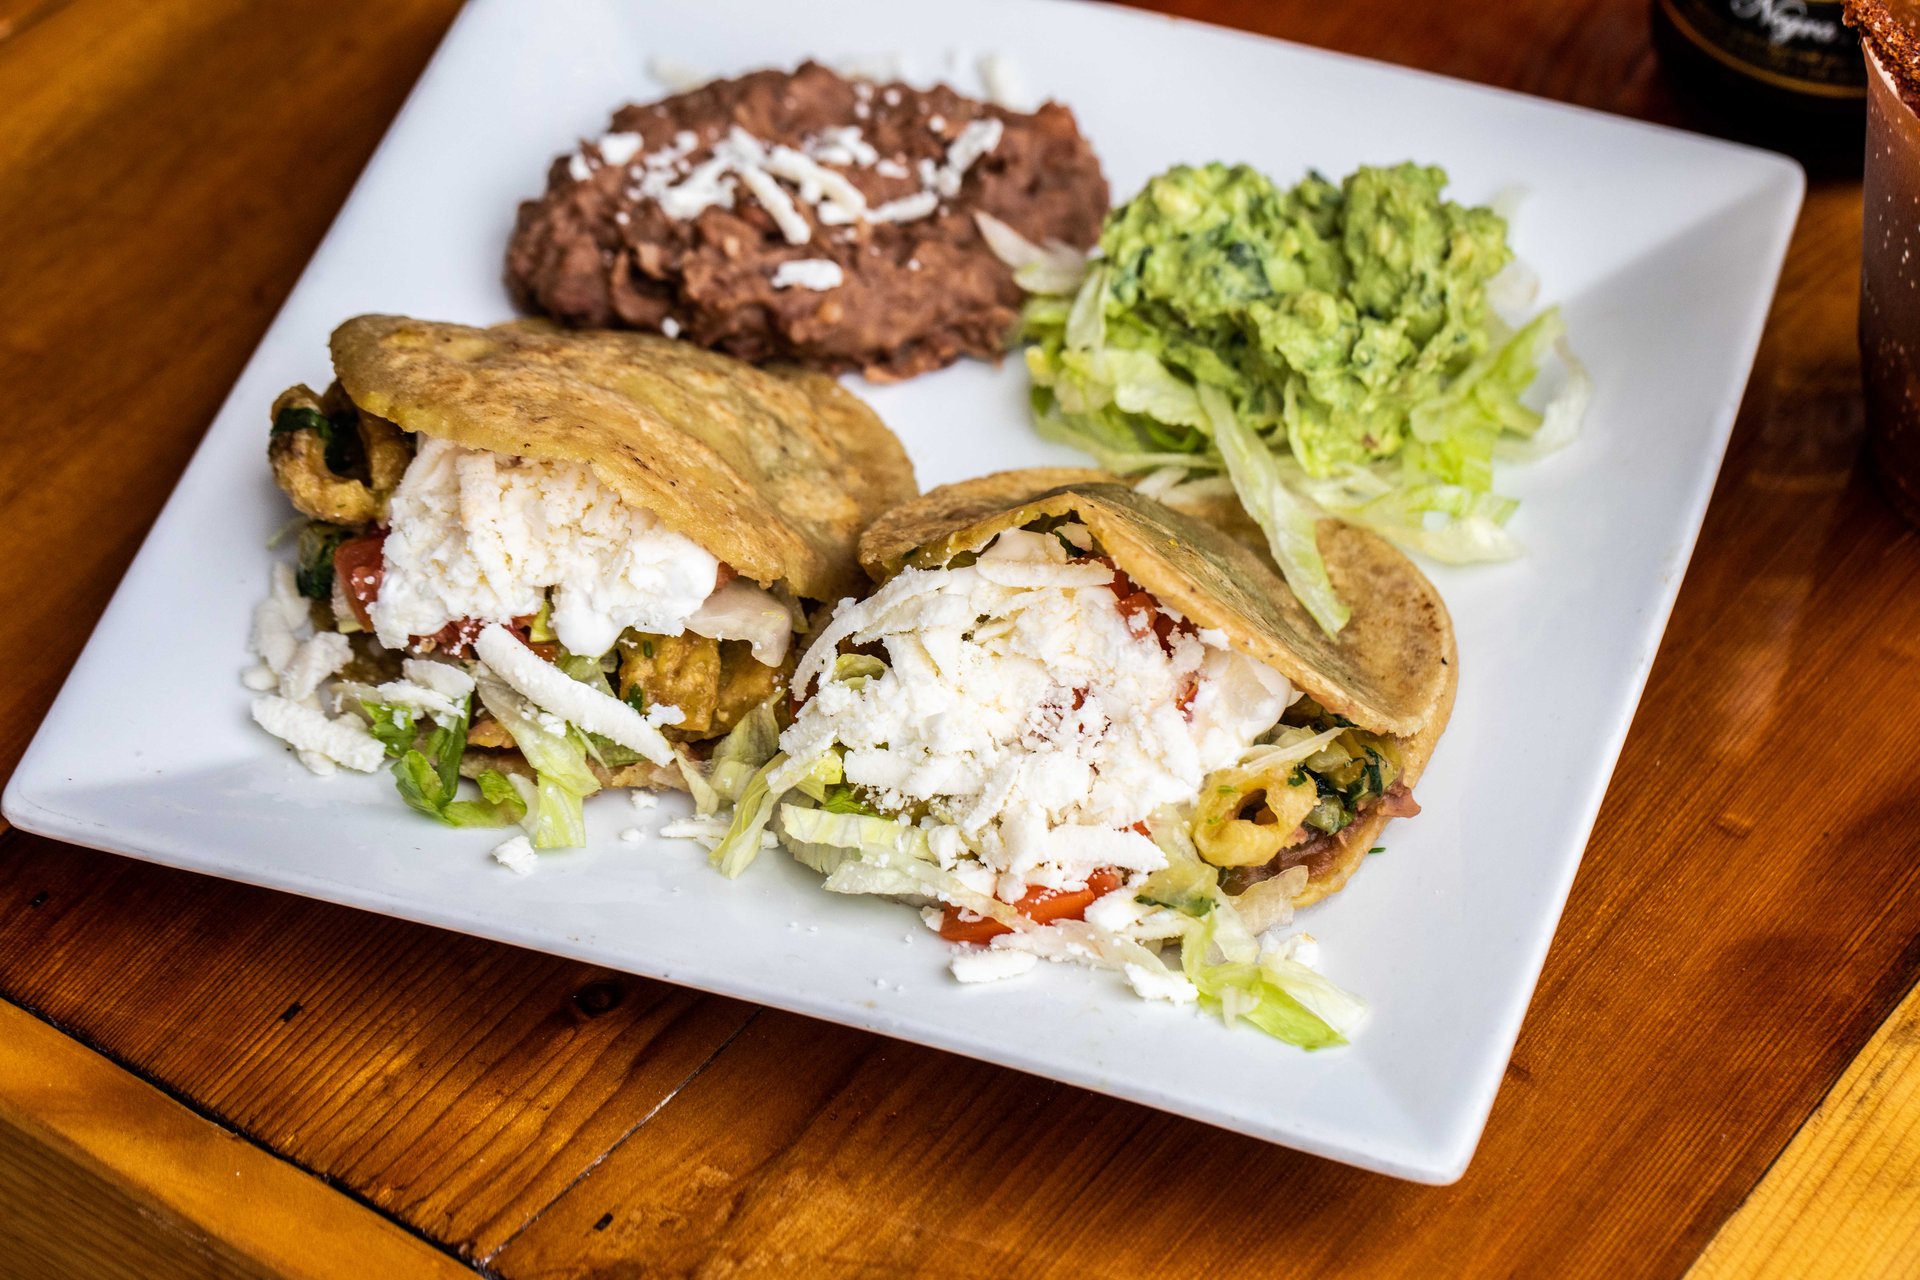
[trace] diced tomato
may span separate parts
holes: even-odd
[[[1122,571],[1115,567],[1112,586],[1119,611],[1127,621],[1130,631],[1137,636],[1144,636],[1151,630],[1157,630],[1158,602],[1150,593],[1139,587]]]
[[[334,567],[352,609],[362,626],[371,630],[370,606],[378,597],[384,577],[383,545],[387,533],[383,530],[344,542],[335,550]],[[434,634],[410,637],[410,648],[417,652],[440,652],[456,657],[466,657],[474,640],[488,623],[482,619],[464,618],[451,621]],[[532,615],[513,618],[508,628],[541,658],[552,662],[559,654],[558,644],[530,642]]]
[[[487,624],[482,620],[463,618],[451,621],[431,635],[410,637],[410,647],[418,652],[436,652],[459,658],[465,658],[470,646]]]
[[[1191,623],[1177,619],[1163,611],[1157,598],[1134,582],[1107,557],[1099,558],[1115,572],[1111,588],[1115,594],[1117,607],[1135,636],[1144,637],[1150,631],[1156,635],[1167,652],[1172,652],[1172,637],[1176,631],[1191,635],[1196,630]]]
[[[1065,919],[1079,919],[1094,901],[1120,887],[1123,879],[1117,870],[1103,868],[1092,873],[1085,888],[1077,890],[1033,889],[1013,905],[1013,909],[1039,924]],[[947,906],[939,932],[942,937],[953,942],[983,943],[1012,930],[989,917],[962,919],[960,907]]]
[[[382,583],[384,570],[383,549],[386,532],[382,531],[343,541],[334,552],[334,572],[358,621],[364,628],[373,629],[368,609],[378,595]]]
[[[490,624],[486,619],[463,618],[452,621],[431,636],[415,636],[410,638],[411,645],[417,652],[439,652],[458,658],[470,657],[470,648],[479,635]],[[539,657],[552,663],[557,657],[561,646],[553,642],[534,642],[529,638],[534,614],[512,618],[507,625],[509,631]]]

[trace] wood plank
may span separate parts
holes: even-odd
[[[194,1100],[196,1106],[431,1236],[482,1256],[526,1222],[673,1094],[746,1022],[747,1006],[554,958],[70,848],[14,831],[0,837],[0,992],[84,1034],[108,1053]]]
[[[0,653],[34,660],[14,663],[0,689],[0,773],[9,772],[202,432],[456,10],[456,0],[192,0],[76,0],[26,11],[0,48],[0,297],[0,382],[12,407],[1,419],[0,563],[16,567],[0,617]],[[56,584],[41,579],[47,565],[61,567]]]
[[[468,1267],[232,1132],[220,1128],[5,1000],[0,1002],[0,1206],[0,1273],[43,1280],[154,1280],[168,1276],[247,1277],[321,1277],[355,1273],[376,1276],[473,1277]]]
[[[1723,1225],[1688,1274],[1688,1280],[1876,1280],[1900,1280],[1920,1274],[1920,988],[1916,988],[1881,1028],[1740,1209]]]

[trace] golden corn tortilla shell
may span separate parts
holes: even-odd
[[[1197,626],[1221,630],[1235,649],[1272,666],[1324,707],[1365,729],[1395,738],[1402,751],[1402,782],[1409,790],[1417,782],[1452,712],[1458,660],[1450,618],[1433,585],[1403,554],[1371,532],[1328,519],[1319,525],[1318,543],[1335,589],[1353,613],[1338,638],[1327,636],[1301,606],[1267,558],[1224,529],[1141,496],[1108,473],[1079,469],[1037,469],[1001,473],[940,487],[879,517],[861,539],[861,560],[870,575],[881,581],[909,565],[928,567],[944,563],[956,553],[981,549],[999,532],[1051,516],[1075,515],[1130,578]],[[1390,818],[1375,811],[1361,817],[1336,837],[1334,851],[1313,860],[1308,886],[1294,901],[1304,906],[1342,887]],[[1234,505],[1216,518],[1236,517],[1257,535],[1257,528]]]
[[[802,597],[826,601],[859,591],[862,581],[855,554],[859,533],[876,514],[918,492],[910,463],[900,443],[866,405],[825,374],[757,367],[651,333],[564,331],[544,322],[524,321],[484,328],[367,314],[341,324],[330,341],[337,376],[355,405],[411,431],[511,456],[586,463],[607,486],[764,587],[783,581]]]
[[[860,540],[861,561],[871,575],[882,580],[907,565],[941,565],[958,552],[982,549],[999,532],[1051,516],[1076,515],[1129,577],[1198,627],[1222,630],[1235,648],[1272,666],[1330,710],[1376,732],[1408,738],[1424,729],[1451,697],[1454,652],[1450,620],[1434,588],[1408,559],[1374,534],[1333,521],[1322,522],[1318,540],[1335,588],[1352,609],[1352,619],[1336,639],[1322,631],[1275,572],[1252,550],[1211,525],[1146,498],[1110,475],[1090,470],[1043,469],[1000,473],[938,488],[879,517]]]

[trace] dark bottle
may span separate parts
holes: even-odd
[[[1670,80],[1693,123],[1723,135],[1791,153],[1817,173],[1858,172],[1864,137],[1866,77],[1858,36],[1843,20],[1840,0],[1651,0],[1653,35]]]
[[[1920,341],[1920,161],[1920,3],[1915,0],[1850,0],[1850,16],[1864,33],[1869,65],[1868,143],[1863,186],[1863,242],[1859,332],[1870,448],[1883,489],[1898,510],[1920,527]]]

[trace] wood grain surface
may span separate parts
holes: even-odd
[[[1476,1162],[1451,1189],[1403,1185],[1009,1071],[502,947],[7,833],[0,835],[0,993],[396,1220],[502,1276],[689,1274],[1175,1274],[1680,1276],[1751,1193],[1920,972],[1920,796],[1910,763],[1920,749],[1920,537],[1892,516],[1857,463],[1861,422],[1853,333],[1859,226],[1858,184],[1814,184],[1700,544]],[[452,14],[439,0],[147,0],[0,2],[0,384],[10,391],[1,475],[0,772],[11,768],[194,443]],[[1176,12],[1658,120],[1681,119],[1648,46],[1644,0],[1519,0],[1492,10],[1374,0],[1175,0]]]
[[[1883,1026],[1745,1204],[1721,1228],[1689,1273],[1689,1280],[1844,1280],[1869,1275],[1920,1276],[1920,1212],[1916,1212],[1916,1188],[1920,1186],[1920,990],[1914,991]]]
[[[55,1280],[143,1280],[175,1274],[211,1277],[328,1277],[356,1270],[374,1276],[456,1277],[471,1274],[453,1259],[236,1134],[221,1129],[11,1004],[0,1005],[0,1274]]]

